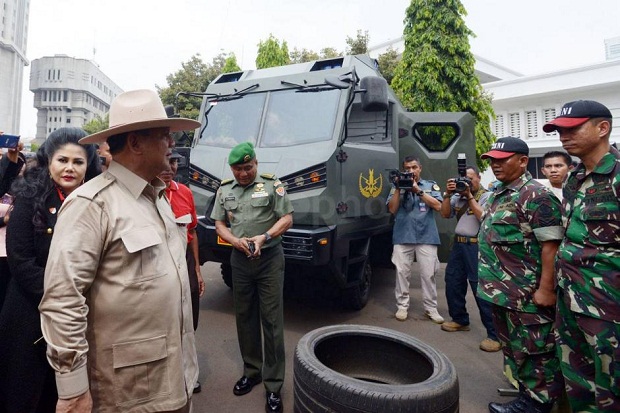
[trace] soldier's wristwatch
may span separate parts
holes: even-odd
[[[271,240],[272,238],[268,232],[266,232],[263,234],[265,238],[265,244],[268,244]]]

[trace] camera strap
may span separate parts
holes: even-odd
[[[456,215],[457,221],[464,215],[466,211],[470,209],[467,201],[464,206],[464,207],[460,208],[457,213]],[[483,188],[481,186],[474,196],[474,200],[475,199],[477,203],[481,197],[483,193],[488,192]]]

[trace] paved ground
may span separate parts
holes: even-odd
[[[510,387],[502,373],[502,353],[486,353],[478,349],[479,343],[485,336],[472,295],[468,296],[468,308],[472,317],[471,332],[447,333],[423,316],[419,279],[414,279],[412,285],[412,305],[409,319],[404,322],[397,321],[393,315],[395,310],[393,292],[394,270],[380,269],[374,271],[371,297],[367,306],[360,312],[343,311],[334,300],[322,300],[318,302],[298,294],[285,297],[285,333],[287,368],[285,384],[282,392],[285,412],[293,412],[293,353],[298,340],[309,331],[322,326],[336,324],[355,324],[374,325],[407,333],[421,340],[447,355],[456,367],[460,385],[460,411],[466,413],[487,412],[488,401],[506,402],[511,398],[499,396],[497,389]],[[194,397],[194,412],[249,412],[264,412],[264,389],[259,385],[249,394],[239,397],[232,395],[232,387],[242,373],[242,365],[237,344],[231,291],[222,283],[218,264],[206,263],[202,271],[207,283],[207,291],[201,302],[200,324],[197,333],[200,373],[203,391]],[[442,265],[438,278],[439,312],[449,320],[445,301]]]

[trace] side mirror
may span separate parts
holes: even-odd
[[[387,82],[384,78],[376,76],[369,76],[361,79],[360,84],[360,91],[362,94],[362,110],[366,112],[377,112],[386,111],[388,108],[388,103]]]

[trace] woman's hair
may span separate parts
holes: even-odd
[[[36,153],[36,164],[26,169],[22,178],[17,179],[12,186],[12,194],[16,197],[30,198],[34,200],[34,210],[33,223],[36,230],[45,230],[45,224],[44,220],[46,199],[53,193],[55,186],[49,172],[49,165],[55,153],[67,144],[74,144],[82,146],[85,150],[87,166],[85,177],[86,182],[101,173],[101,168],[95,145],[80,145],[79,140],[88,134],[79,128],[60,128],[51,133]]]

